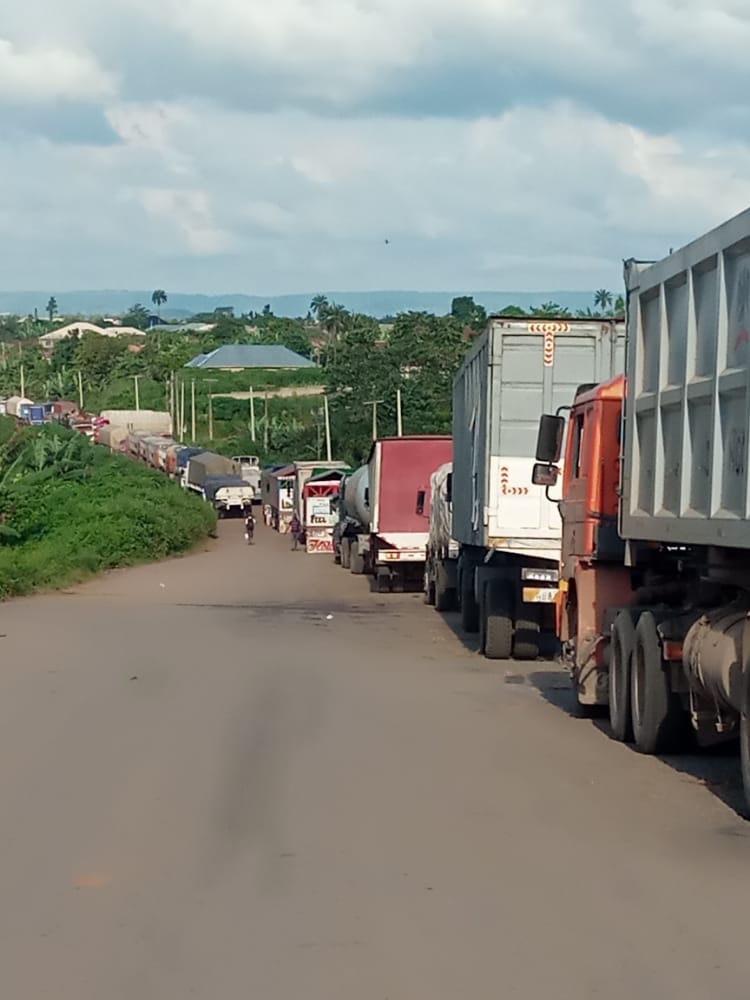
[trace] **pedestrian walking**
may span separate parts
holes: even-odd
[[[290,525],[290,529],[292,537],[292,550],[296,552],[300,540],[301,530],[301,524],[296,512],[292,518]]]

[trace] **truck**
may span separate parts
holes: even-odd
[[[264,520],[267,525],[282,533],[287,531],[294,512],[294,466],[290,464],[263,468],[261,475],[261,494]]]
[[[345,476],[341,484],[338,501],[338,520],[334,527],[332,536],[334,561],[346,569],[351,569],[351,547],[354,541],[366,533],[369,522],[369,465],[364,465],[351,474]]]
[[[346,470],[346,463],[342,461],[322,461],[298,461],[293,463],[294,488],[293,497],[294,512],[303,525],[305,520],[305,506],[304,488],[309,479],[319,474],[335,470]]]
[[[496,316],[468,353],[453,383],[453,469],[451,479],[452,537],[457,542],[456,587],[463,631],[479,634],[479,652],[489,659],[535,660],[539,655],[543,634],[554,634],[562,528],[557,508],[546,501],[545,489],[531,483],[539,416],[569,401],[580,384],[601,381],[624,370],[625,323],[617,320],[556,318],[532,319]],[[452,571],[450,557],[439,564],[446,574]]]
[[[674,753],[696,743],[705,746],[738,738],[747,813],[750,807],[750,436],[750,211],[746,211],[655,264],[626,261],[627,325],[627,376],[583,389],[572,397],[569,416],[549,411],[540,420],[534,478],[562,508],[563,537],[558,625],[577,700],[584,710],[607,705],[612,736],[645,754]]]
[[[361,472],[358,489],[344,491],[347,509],[351,501],[352,522],[358,526],[358,532],[348,534],[348,559],[350,571],[354,574],[373,575],[378,593],[400,592],[413,587],[421,591],[423,581],[429,520],[429,501],[428,490],[431,473],[451,458],[451,437],[431,434],[378,439],[373,442],[367,466],[367,485]]]
[[[202,494],[204,485],[208,479],[220,476],[224,477],[229,476],[233,477],[237,475],[235,463],[230,459],[211,452],[204,451],[190,457],[187,462],[185,477],[185,484],[187,488]]]
[[[103,410],[100,415],[102,420],[114,426],[125,427],[132,430],[147,432],[156,435],[171,435],[173,430],[171,416],[167,411],[141,410]]]
[[[242,479],[253,489],[254,503],[260,503],[261,499],[261,475],[260,460],[258,456],[248,455],[242,455],[240,456],[233,456],[232,460],[235,464]]]
[[[303,488],[303,508],[304,514],[301,521],[304,531],[305,545],[307,553],[332,553],[334,549],[333,532],[338,519],[338,507],[340,491],[348,470],[339,469],[319,472],[308,479]]]
[[[205,479],[201,489],[202,498],[212,504],[220,517],[234,513],[241,515],[251,508],[254,498],[254,489],[239,475],[218,475],[216,476],[209,476]]]
[[[459,550],[458,544],[452,537],[452,503],[451,499],[452,479],[452,462],[441,465],[430,477],[429,531],[426,552],[424,583],[425,602],[440,611],[454,610],[457,603],[457,566]]]

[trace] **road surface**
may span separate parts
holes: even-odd
[[[489,664],[479,659],[417,595],[380,596],[323,557],[290,552],[287,540],[262,527],[252,550],[241,544],[241,524],[228,521],[204,552],[160,565],[119,572],[66,593],[13,602],[2,607],[0,691],[0,964],[3,996],[11,1000],[464,1000],[708,999],[747,1000],[750,967],[744,919],[750,831],[732,808],[739,791],[733,754],[669,763],[643,758],[609,740],[596,724],[572,718],[565,682],[552,665]]]

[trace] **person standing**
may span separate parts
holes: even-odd
[[[296,551],[299,543],[301,531],[301,524],[296,512],[293,515],[290,525],[290,529],[292,537],[292,550]]]

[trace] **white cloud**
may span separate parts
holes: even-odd
[[[112,95],[114,88],[113,79],[98,66],[92,56],[85,52],[78,52],[50,45],[21,48],[8,39],[0,38],[0,101],[8,100],[32,103],[53,100],[99,101]]]
[[[30,286],[152,284],[154,270],[173,286],[274,291],[306,287],[579,286],[616,285],[623,256],[657,256],[745,207],[750,189],[750,102],[743,89],[750,32],[748,0],[624,0],[618,5],[586,0],[276,0],[27,0],[3,16],[4,41],[0,39],[0,101],[23,109],[25,131],[0,145],[0,167],[7,193],[0,229],[13,234],[18,251],[5,269],[3,283]],[[83,134],[101,145],[80,145]],[[63,99],[71,117],[58,112]]]

